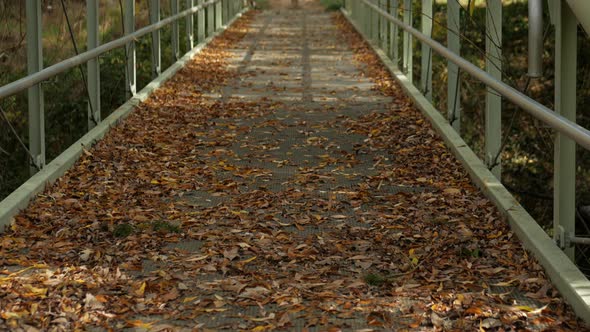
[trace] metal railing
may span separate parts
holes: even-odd
[[[27,55],[29,75],[0,88],[0,100],[28,89],[29,125],[29,150],[32,155],[34,166],[31,170],[32,174],[45,166],[45,140],[43,98],[41,83],[63,72],[84,64],[88,64],[89,130],[101,121],[100,98],[100,75],[98,57],[105,53],[120,47],[125,47],[126,55],[126,68],[125,72],[127,100],[136,94],[136,63],[135,40],[152,33],[152,70],[154,78],[162,72],[161,60],[160,29],[172,24],[172,53],[177,61],[180,57],[179,48],[179,20],[186,19],[186,37],[189,51],[194,48],[196,42],[201,42],[224,25],[245,8],[245,0],[186,0],[186,10],[179,12],[180,0],[171,0],[172,16],[160,20],[160,0],[150,0],[150,25],[135,31],[135,0],[123,0],[124,14],[123,13],[124,36],[99,46],[98,32],[99,28],[99,0],[87,0],[87,8],[88,50],[49,67],[43,69],[41,14],[41,0],[26,0],[27,29]],[[197,25],[197,38],[193,37],[195,20]]]
[[[449,0],[447,8],[448,48],[431,38],[432,12],[432,0],[422,0],[422,32],[412,26],[412,0],[403,0],[403,7],[399,8],[399,0],[347,0],[344,6],[363,34],[388,55],[396,66],[400,63],[398,48],[400,28],[403,32],[401,71],[406,74],[408,81],[412,82],[412,38],[416,38],[422,45],[423,54],[434,51],[448,60],[449,83],[447,100],[453,100],[458,92],[457,69],[464,71],[488,86],[486,101],[485,132],[485,162],[495,176],[500,180],[500,160],[491,156],[499,156],[501,132],[501,97],[505,98],[555,130],[557,135],[555,146],[554,225],[554,240],[566,253],[569,257],[574,258],[573,243],[589,243],[587,239],[575,237],[575,143],[590,151],[590,131],[575,123],[576,105],[576,57],[577,53],[576,36],[576,19],[568,5],[562,1],[557,1],[551,14],[556,28],[555,111],[530,98],[501,80],[500,63],[494,63],[494,59],[500,59],[501,32],[497,34],[501,29],[501,0],[488,0],[486,11],[486,71],[481,69],[460,56],[458,2]],[[425,96],[430,100],[431,80],[432,57],[422,56],[422,68],[430,68],[422,71],[420,87]],[[457,122],[459,108],[449,102],[448,120],[459,134],[459,128]],[[400,8],[403,13],[403,20],[399,18]],[[492,28],[492,24],[500,25]]]

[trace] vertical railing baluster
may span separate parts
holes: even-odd
[[[459,67],[451,61],[447,60],[447,70],[448,74],[447,85],[447,112],[449,122],[456,132],[460,134],[461,118],[460,78]],[[460,55],[460,5],[458,1],[447,1],[447,48],[458,55]]]
[[[399,61],[398,40],[398,29],[397,25],[392,22],[389,22],[390,38],[389,55],[397,69],[399,65]],[[397,18],[398,16],[398,7],[399,5],[398,0],[390,0],[390,7],[389,11],[391,15]]]
[[[371,9],[373,26],[372,24],[372,40],[378,48],[379,44],[380,46],[380,33],[379,29],[380,23],[380,16],[375,10]],[[381,0],[372,0],[373,4],[377,6],[379,6],[379,1]]]
[[[555,69],[555,111],[571,121],[576,121],[577,68],[577,21],[568,4],[564,1],[557,1],[555,5],[556,13],[554,17],[556,26]],[[574,247],[570,247],[565,239],[575,235],[575,217],[576,197],[575,192],[576,166],[575,142],[557,131],[555,144],[554,177],[554,236],[569,257],[574,260]]]
[[[387,22],[389,21],[379,14],[377,14],[380,18],[380,38],[381,43],[380,46],[383,51],[387,53],[388,47],[389,45],[387,41],[388,41],[387,30],[388,32],[387,26]],[[386,10],[387,2],[387,0],[380,0],[379,3],[379,7],[384,10]]]
[[[99,58],[91,59],[87,64],[88,76],[88,82],[89,102],[88,109],[88,130],[94,128],[101,120],[100,80]],[[94,49],[100,45],[99,32],[99,0],[87,0],[87,46],[88,50]]]
[[[195,45],[194,34],[194,15],[188,15],[186,18],[186,28],[187,42],[187,46],[188,50],[189,50],[193,49]],[[186,0],[186,8],[189,9],[193,7],[194,5],[194,0]]]
[[[362,17],[364,25],[364,32],[369,40],[370,39],[372,38],[371,33],[371,25],[372,27],[371,20],[372,17],[371,12],[372,12],[368,6],[368,5],[363,2],[362,7],[363,15]]]
[[[412,83],[413,81],[413,38],[408,32],[404,30],[403,35],[403,69],[406,75],[409,82]],[[404,10],[403,21],[405,24],[412,25],[412,0],[404,0]]]
[[[228,19],[230,11],[229,10],[229,1],[227,0],[222,0],[222,25],[226,25],[227,24],[229,20]]]
[[[161,43],[160,38],[161,34],[159,29],[152,33],[152,78],[158,77],[161,73]],[[150,0],[150,7],[149,5],[150,13],[149,12],[150,19],[150,23],[154,24],[160,21],[160,0]]]
[[[222,20],[222,1],[220,0],[214,5],[215,9],[215,31],[219,30],[222,26],[223,25]]]
[[[421,81],[421,88],[422,92],[429,101],[432,101],[432,51],[430,47],[424,43],[421,44],[421,73],[420,77]],[[422,0],[422,4],[421,27],[422,33],[429,37],[432,37],[433,17],[433,0]]]
[[[501,124],[502,98],[496,91],[488,87],[486,95],[485,122],[485,160],[487,165],[498,179],[501,180],[501,152],[500,154],[502,135]],[[495,78],[501,81],[502,77],[502,0],[488,0],[486,10],[486,71]]]
[[[201,8],[198,12],[197,17],[197,35],[198,43],[202,43],[205,39],[206,33],[206,9]],[[199,5],[204,3],[207,0],[197,0]]]
[[[206,37],[210,37],[213,33],[215,30],[215,14],[214,5],[209,5],[206,10],[207,16],[207,28]]]
[[[30,170],[31,175],[35,174],[39,169],[44,167],[45,163],[45,131],[44,108],[44,101],[42,85],[40,83],[33,86],[28,89],[28,110],[29,114],[28,118],[29,140],[29,149],[34,159],[33,161],[36,166],[31,165]],[[35,0],[27,0],[26,5],[26,12],[27,32],[26,36],[27,42],[27,60],[28,74],[31,75],[43,69],[42,34],[42,18],[41,1]]]
[[[176,19],[172,25],[172,46],[174,59],[177,60],[180,58],[179,35],[179,21],[177,20]],[[177,15],[179,12],[180,0],[171,0],[171,10],[172,16]]]
[[[126,68],[125,72],[126,84],[126,99],[129,99],[136,94],[137,85],[136,80],[136,51],[135,42],[132,41],[126,45],[125,49],[126,57]],[[135,0],[125,0],[124,5],[124,32],[127,36],[135,31]]]

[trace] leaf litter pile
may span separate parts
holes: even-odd
[[[317,11],[251,12],[241,18],[92,149],[86,151],[78,163],[20,214],[0,240],[0,329],[17,331],[94,329],[99,330],[319,330],[323,331],[436,330],[585,330],[547,279],[540,265],[527,253],[491,203],[470,183],[467,173],[342,16],[333,15]],[[331,73],[332,84],[352,77],[360,86],[314,88],[314,66]],[[250,52],[250,58],[232,66],[236,51]],[[338,58],[322,63],[313,58],[322,51]],[[290,91],[302,98],[294,101],[274,97]],[[293,66],[300,69],[294,85],[288,84]],[[251,54],[282,54],[262,61]]]

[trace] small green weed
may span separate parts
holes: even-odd
[[[386,277],[379,274],[374,273],[370,273],[364,276],[364,280],[368,285],[375,286],[380,286],[386,283],[388,280]]]
[[[478,258],[482,256],[482,254],[479,248],[471,249],[466,247],[462,247],[460,250],[460,256],[463,257],[468,258],[466,257]]]
[[[123,238],[128,236],[132,234],[134,229],[132,225],[128,224],[120,224],[116,226],[115,227],[112,233],[116,237]]]
[[[179,226],[171,224],[170,222],[166,221],[155,221],[152,225],[152,229],[157,232],[168,233],[180,233],[181,231]]]

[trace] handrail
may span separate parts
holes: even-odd
[[[5,98],[25,90],[33,86],[65,71],[85,63],[105,53],[117,48],[122,47],[131,42],[152,32],[160,29],[180,19],[198,12],[203,9],[222,1],[220,0],[212,0],[183,11],[176,15],[167,18],[142,28],[125,36],[104,44],[96,48],[92,49],[48,67],[36,73],[27,76],[6,85],[0,87],[0,99]]]
[[[497,80],[487,73],[455,53],[451,51],[441,44],[421,33],[421,32],[409,25],[404,23],[368,0],[360,0],[389,21],[400,27],[430,47],[444,57],[491,88],[541,121],[567,136],[588,150],[590,150],[590,131],[556,113],[552,110],[525,95],[512,87],[501,81]]]

